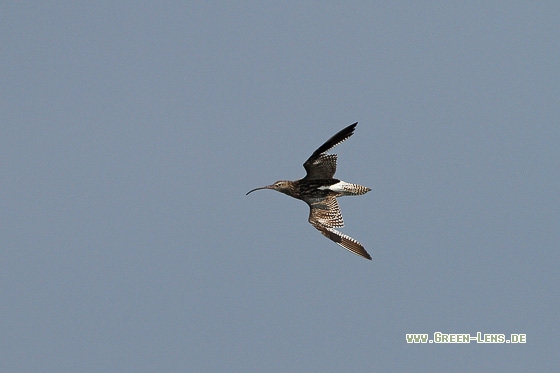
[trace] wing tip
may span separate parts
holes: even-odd
[[[371,261],[372,259],[371,255],[368,253],[362,245],[356,242],[350,241],[353,245],[343,245],[344,241],[338,244],[349,251],[350,251],[355,254]],[[358,247],[354,246],[358,245]]]
[[[313,224],[315,227],[317,229],[325,236],[345,249],[355,254],[371,261],[373,259],[370,255],[360,243],[354,239],[332,228],[327,227]]]
[[[356,122],[348,126],[341,131],[339,132],[348,132],[347,138],[353,135],[355,130],[358,123],[359,122]]]

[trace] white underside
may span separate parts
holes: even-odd
[[[328,186],[320,187],[317,189],[323,190],[327,190],[327,189],[335,192],[342,193],[346,192],[351,188],[352,184],[343,181],[339,181],[338,183]]]

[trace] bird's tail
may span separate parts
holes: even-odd
[[[331,185],[331,190],[337,191],[343,196],[358,195],[362,195],[372,190],[367,187],[360,185],[342,181],[332,186]]]

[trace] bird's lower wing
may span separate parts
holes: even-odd
[[[313,224],[313,226],[321,232],[325,236],[344,248],[358,255],[370,260],[372,259],[368,252],[364,248],[358,241],[338,231],[333,228],[326,227],[319,224]]]
[[[343,220],[337,200],[335,196],[332,195],[321,198],[310,198],[306,200],[310,207],[309,223],[311,224],[325,236],[344,248],[371,261],[371,257],[360,243],[354,239],[338,231],[333,228],[344,226]]]
[[[308,221],[313,225],[318,225],[326,227],[343,227],[344,223],[340,209],[336,198],[333,194],[329,196],[314,198],[306,198],[305,201],[310,206],[310,212]]]

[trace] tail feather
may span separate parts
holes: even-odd
[[[331,185],[328,189],[338,193],[343,196],[356,195],[362,195],[372,190],[365,186],[357,184],[340,181],[338,183]]]

